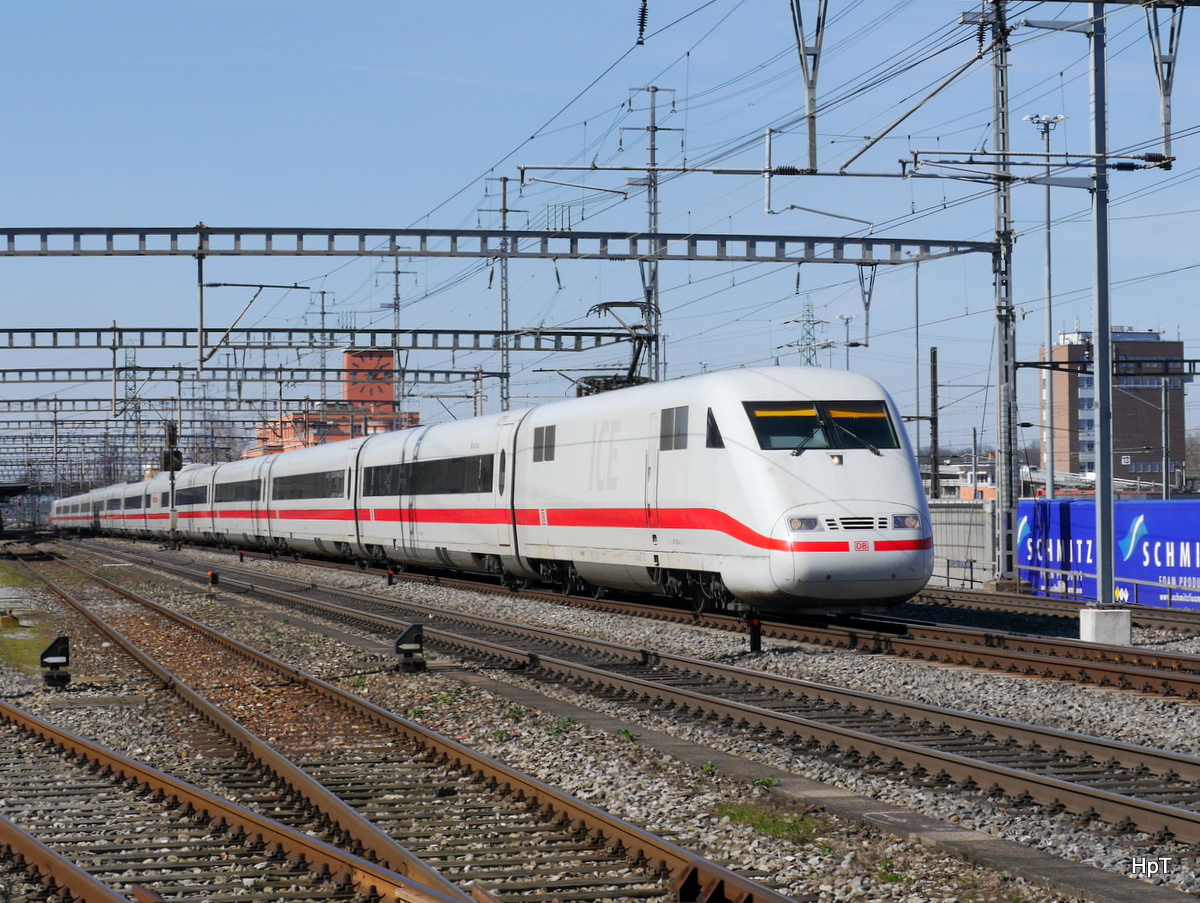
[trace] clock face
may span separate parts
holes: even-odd
[[[348,400],[377,400],[387,397],[391,392],[392,385],[390,361],[386,356],[374,357],[356,356],[347,358],[346,367],[349,372],[347,376],[346,396]]]

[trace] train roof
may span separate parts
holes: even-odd
[[[851,400],[887,397],[886,390],[871,377],[849,371],[810,367],[773,367],[739,368],[619,389],[583,398],[548,403],[540,408],[539,420],[554,416],[567,405],[586,405],[595,410],[617,410],[628,405],[653,407],[720,399],[802,401],[819,400]]]

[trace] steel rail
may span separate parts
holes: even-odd
[[[998,593],[943,587],[927,587],[915,598],[918,602],[947,605],[953,607],[1023,613],[1055,617],[1077,618],[1080,609],[1087,607],[1086,601],[1045,598],[1013,593]],[[1190,633],[1200,633],[1200,611],[1176,609],[1162,609],[1149,606],[1131,604],[1124,607],[1132,612],[1132,623],[1139,627],[1167,629]]]
[[[1008,736],[1020,742],[1064,749],[1072,754],[1103,755],[1129,767],[1150,766],[1163,773],[1169,772],[1200,782],[1200,758],[1166,751],[911,701],[665,653],[529,626],[517,626],[505,621],[426,606],[420,606],[443,617],[498,632],[535,637],[547,644],[575,647],[645,668],[665,667],[726,680],[760,692],[767,691],[794,697],[806,695],[863,711],[880,710],[918,722],[943,723],[954,728]],[[575,667],[588,680],[611,672],[483,639],[467,637],[425,624],[424,635],[433,642],[512,663],[536,667]],[[272,588],[241,583],[248,591],[344,620],[349,614],[357,624],[388,633],[397,633],[413,622],[356,610]],[[324,591],[375,603],[380,599],[352,590],[330,587]],[[239,580],[225,582],[239,588]]]
[[[872,757],[882,763],[896,763],[922,776],[937,770],[936,784],[956,783],[962,789],[998,788],[1013,798],[1028,794],[1045,805],[1061,807],[1078,814],[1093,814],[1112,824],[1134,824],[1148,834],[1169,835],[1189,843],[1200,842],[1200,813],[1067,781],[916,744],[846,728],[737,701],[725,700],[697,691],[662,684],[549,657],[518,652],[496,644],[460,638],[449,646],[484,653],[490,646],[493,657],[516,661],[523,659],[531,667],[591,685],[617,689],[644,702],[658,701],[697,715],[723,719],[730,723],[747,724],[781,734],[808,737],[810,748],[823,746],[826,751],[844,751],[852,758]],[[888,704],[887,697],[875,697],[879,704]],[[1144,760],[1146,751],[1132,747]]]
[[[920,639],[944,640],[970,646],[980,646],[1087,661],[1103,661],[1160,671],[1192,672],[1200,676],[1200,655],[1173,652],[1150,648],[1104,644],[1053,636],[1001,631],[950,624],[906,620],[885,617],[863,619],[863,627],[877,623],[886,629],[890,624],[903,630],[904,635]]]
[[[74,900],[80,903],[129,903],[129,898],[116,892],[99,880],[0,814],[0,849],[5,855],[15,858],[27,871],[31,870],[55,886],[68,892]]]
[[[1019,676],[1062,679],[1114,689],[1200,699],[1200,656],[1156,652],[1141,652],[1133,648],[941,624],[921,623],[883,617],[840,623],[805,623],[762,620],[763,635],[798,642],[812,642],[845,648],[860,648],[943,664],[999,670]],[[683,623],[696,623],[742,633],[746,627],[744,618],[712,613],[696,614],[683,610],[639,603],[565,595],[552,591],[522,590],[520,596],[556,603],[567,601],[574,606]],[[438,576],[433,578],[401,574],[408,579],[487,592],[497,591],[494,586],[466,578]],[[338,569],[353,569],[350,565],[314,559],[307,564]],[[298,589],[311,585],[304,581],[289,581]]]
[[[1000,637],[996,645],[977,644],[925,636],[902,636],[861,628],[833,626],[796,627],[792,636],[798,640],[901,655],[923,660],[1004,671],[1019,676],[1050,677],[1108,687],[1196,698],[1200,697],[1200,674],[1158,669],[1137,664],[1097,658],[1072,658],[1050,651],[1033,651],[1006,648]],[[1103,655],[1099,647],[1095,654]]]
[[[763,622],[763,633],[777,638],[901,655],[921,660],[1001,671],[1020,676],[1061,679],[1123,690],[1200,698],[1200,656],[1164,653],[1141,653],[1130,648],[943,625],[915,625],[905,621],[882,618],[849,625]],[[696,618],[687,612],[629,603],[590,600],[572,597],[571,602],[603,611],[618,611],[680,622],[696,622]],[[699,619],[705,625],[744,631],[744,620],[729,616],[703,614]],[[458,585],[480,589],[479,583],[439,577],[438,585]],[[534,591],[522,595],[561,603],[564,596]],[[304,581],[288,581],[299,590],[310,585]],[[353,595],[352,591],[339,588],[338,593]],[[896,628],[892,630],[879,630],[880,624]],[[946,639],[945,635],[960,636],[960,640]]]
[[[866,709],[879,708],[917,720],[936,720],[982,733],[1002,732],[1022,742],[1059,745],[1072,753],[1095,754],[1097,750],[1129,766],[1153,763],[1163,772],[1171,771],[1200,781],[1200,759],[1189,756],[971,713],[752,670],[539,628],[417,603],[407,603],[343,587],[320,587],[310,581],[259,575],[273,586],[222,576],[222,587],[269,597],[344,621],[349,619],[366,628],[387,633],[399,633],[413,621],[353,609],[300,594],[314,589],[375,606],[416,608],[445,619],[487,629],[495,633],[532,636],[549,645],[570,646],[649,667],[660,665],[708,675],[783,694],[815,695],[838,704]],[[554,660],[545,656],[482,640],[474,640],[426,625],[424,634],[431,639],[452,643],[477,642],[479,652],[524,664]],[[208,575],[198,567],[163,562],[131,553],[120,554],[185,577],[200,579]],[[279,587],[280,583],[292,587],[292,591]]]
[[[414,883],[422,885],[431,900],[454,900],[464,903],[468,898],[439,872],[426,865],[417,857],[273,748],[193,690],[117,630],[106,623],[46,576],[22,561],[23,566],[51,591],[158,679],[171,691],[293,790],[312,802],[330,821],[333,826],[362,847],[366,855]],[[84,574],[124,597],[139,602],[147,602],[130,591],[74,565],[58,560],[59,564]],[[288,667],[259,653],[277,671]]]
[[[956,782],[962,787],[996,787],[1015,797],[1032,792],[1040,802],[1115,823],[1133,823],[1148,833],[1169,834],[1187,842],[1200,842],[1200,813],[1150,800],[1082,785],[901,740],[887,738],[745,703],[723,699],[695,690],[666,686],[662,683],[528,651],[490,641],[463,637],[426,626],[425,637],[449,649],[530,667],[587,684],[617,689],[646,702],[658,701],[700,714],[756,725],[772,732],[809,737],[809,743],[894,762],[920,773],[938,772],[936,783]],[[715,674],[752,686],[772,686],[777,692],[816,695],[858,707],[859,711],[876,710],[980,732],[1000,731],[1022,742],[1094,757],[1107,757],[1132,768],[1153,767],[1161,773],[1200,780],[1200,760],[1189,756],[884,697],[780,677],[533,628],[519,627],[502,621],[440,610],[437,614],[511,633],[516,632],[633,659],[648,668],[662,665]],[[222,578],[225,585],[344,618],[345,608],[278,589]],[[393,632],[410,622],[354,610],[350,615],[356,621]],[[342,588],[322,587],[320,591],[379,604],[380,598]]]
[[[0,700],[0,717],[122,779],[134,782],[183,806],[190,806],[202,817],[269,845],[276,844],[294,861],[304,861],[310,869],[327,869],[338,883],[352,884],[358,889],[409,903],[455,903],[469,899],[458,892],[451,896],[421,886],[384,867],[288,827],[99,745]],[[81,870],[39,841],[32,847],[23,847],[14,842],[22,838],[14,834],[3,839],[55,880],[61,886],[70,888],[74,873]],[[102,902],[113,899],[129,902],[122,895],[106,896],[93,887],[82,887],[75,895],[81,900]]]
[[[551,786],[519,772],[480,753],[399,716],[354,694],[262,653],[195,620],[149,600],[82,568],[76,568],[109,588],[196,632],[224,647],[309,688],[330,696],[358,713],[434,751],[447,762],[481,775],[495,786],[541,804],[544,810],[565,814],[573,828],[597,833],[630,857],[671,874],[679,900],[709,903],[788,903],[783,896]],[[149,562],[152,567],[162,567],[158,562]],[[232,588],[239,587],[235,581],[228,581]]]

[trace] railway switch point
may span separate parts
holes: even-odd
[[[1131,611],[1127,609],[1085,607],[1080,610],[1080,637],[1081,641],[1113,645],[1130,646],[1132,641],[1131,622]]]
[[[395,651],[401,658],[398,668],[401,672],[412,673],[426,671],[426,663],[423,651],[423,628],[421,624],[412,624],[395,641]]]

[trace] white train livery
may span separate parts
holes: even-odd
[[[218,465],[188,465],[176,474],[173,499],[167,472],[144,482],[113,486],[54,502],[51,521],[57,529],[166,537],[288,552],[313,552],[355,560],[498,574],[508,585],[545,580],[568,590],[631,590],[683,597],[699,607],[737,601],[763,611],[851,610],[903,602],[924,587],[933,567],[932,531],[918,469],[895,406],[879,384],[863,375],[822,369],[775,367],[735,370],[634,387],[505,413],[387,433]]]

